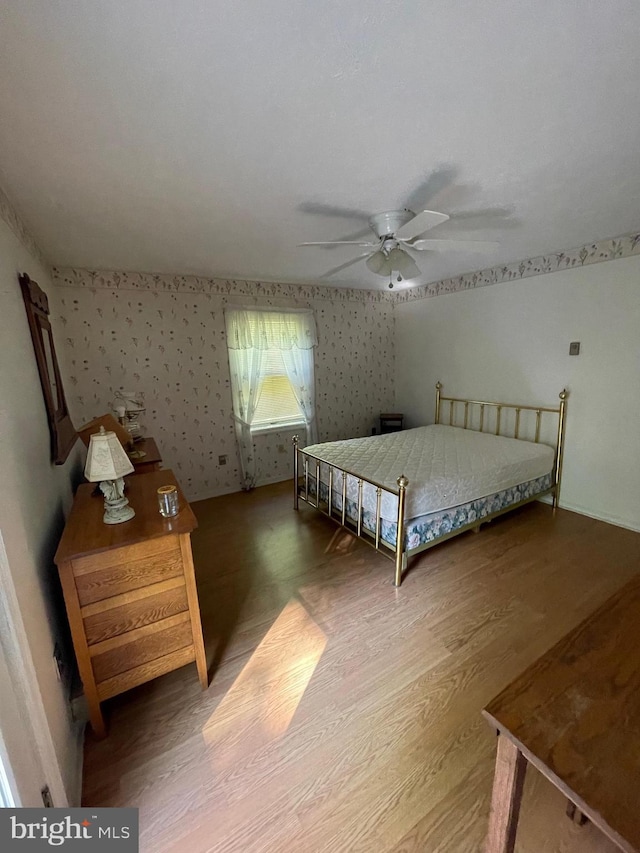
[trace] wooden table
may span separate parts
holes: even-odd
[[[190,534],[198,525],[171,469],[127,477],[127,496],[136,516],[122,524],[106,525],[102,520],[104,510],[102,494],[94,495],[94,484],[86,483],[79,487],[55,557],[59,570],[75,651],[89,709],[92,728],[100,738],[107,734],[100,705],[102,701],[195,660],[203,690],[209,685],[190,541]],[[165,519],[159,513],[156,493],[157,487],[170,483],[178,485],[180,512],[175,518]]]
[[[495,775],[486,853],[512,853],[514,846],[523,781],[528,762],[532,764],[562,791],[570,801],[622,850],[631,853],[640,849],[640,577],[636,577],[514,681],[484,709],[483,714],[499,732]]]

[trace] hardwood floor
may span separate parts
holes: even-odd
[[[200,526],[192,538],[211,684],[203,694],[193,664],[108,702],[110,736],[102,743],[86,736],[84,801],[87,806],[139,806],[142,851],[313,853],[410,853],[480,853],[486,831],[496,740],[479,711],[497,692],[640,569],[640,534],[536,503],[495,521],[476,535],[466,534],[416,558],[401,588],[391,586],[393,564],[307,508],[294,513],[289,483],[193,504]],[[565,817],[566,800],[532,769],[527,777],[516,850],[520,853],[611,853],[615,849],[590,825],[581,828]]]

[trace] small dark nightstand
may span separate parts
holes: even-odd
[[[380,415],[380,433],[383,434],[390,433],[403,430],[403,425],[404,415],[401,413],[385,413]]]
[[[162,459],[155,441],[152,437],[147,437],[135,442],[133,453],[141,452],[145,455],[138,457],[129,453],[129,456],[134,467],[134,474],[145,474],[154,471],[160,470],[162,466]]]

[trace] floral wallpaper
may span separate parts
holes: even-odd
[[[320,341],[315,353],[319,439],[328,440],[368,434],[380,412],[394,408],[394,353],[393,308],[396,304],[640,254],[640,231],[573,249],[499,266],[397,292],[203,278],[195,276],[162,275],[53,268],[58,314],[52,317],[70,411],[77,426],[110,409],[116,388],[144,392],[147,406],[144,422],[147,434],[155,435],[167,466],[174,468],[191,500],[239,489],[240,477],[232,421],[223,311],[226,303],[308,307],[314,309]],[[260,483],[286,479],[291,473],[290,431],[254,436]],[[0,214],[31,247],[33,241],[12,211],[11,206],[0,191]],[[219,465],[219,456],[227,456],[227,465]]]
[[[393,296],[395,302],[404,302],[457,292],[559,271],[578,266],[583,266],[640,254],[640,232],[634,232],[624,236],[600,241],[564,252],[559,252],[468,273],[457,277],[446,279],[397,292]]]
[[[77,426],[110,409],[117,388],[144,392],[146,413],[141,420],[147,434],[155,436],[166,467],[173,468],[189,498],[193,500],[240,489],[240,474],[232,418],[231,397],[223,311],[226,303],[308,307],[314,310],[319,342],[315,349],[316,399],[320,440],[329,440],[369,434],[380,412],[394,408],[393,303],[386,293],[314,286],[222,281],[188,276],[145,275],[54,269],[55,296],[53,304],[56,342],[69,408]],[[292,475],[291,430],[254,436],[260,482],[282,480]],[[227,456],[227,465],[219,465],[219,456]]]

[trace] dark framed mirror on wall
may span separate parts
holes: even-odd
[[[18,276],[27,314],[45,404],[51,439],[51,449],[52,461],[59,466],[65,462],[78,436],[74,428],[68,411],[56,355],[52,331],[49,319],[49,308],[47,294],[25,273]]]

